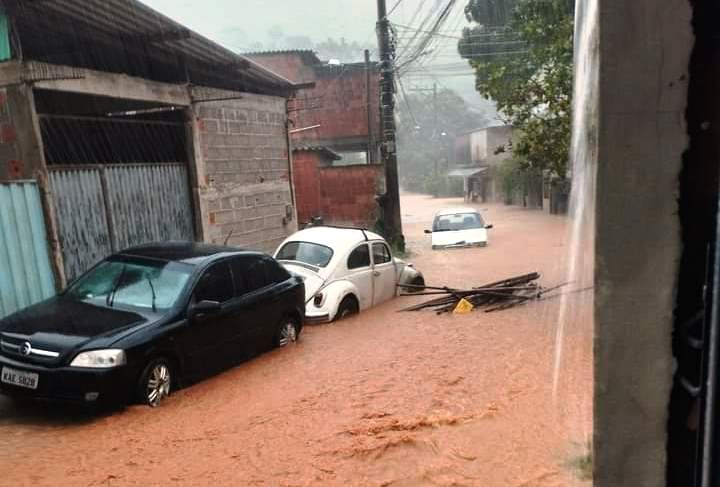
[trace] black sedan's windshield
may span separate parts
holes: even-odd
[[[448,231],[453,231],[475,229],[480,229],[485,227],[485,223],[479,213],[459,213],[455,214],[440,215],[436,217],[433,226],[433,232]]]
[[[104,262],[79,279],[68,291],[67,295],[77,300],[112,307],[119,305],[156,310],[170,308],[176,303],[192,272],[192,266],[176,262],[111,260]]]
[[[295,261],[300,262],[317,267],[326,267],[332,258],[334,251],[330,248],[319,244],[307,242],[287,242],[276,255],[277,260]]]

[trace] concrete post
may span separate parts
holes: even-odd
[[[594,455],[595,487],[660,487],[665,485],[667,415],[673,371],[671,344],[674,299],[680,243],[677,196],[681,157],[687,143],[684,115],[687,97],[687,69],[693,40],[690,23],[690,3],[686,0],[636,0],[629,2],[598,0],[597,11],[581,10],[581,14],[597,16],[592,20],[599,33],[599,43],[591,48],[599,63],[598,111],[595,222],[595,364]]]

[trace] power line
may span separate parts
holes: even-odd
[[[404,0],[398,0],[396,3],[390,10],[387,14],[388,17],[398,8],[403,1]]]
[[[398,58],[403,58],[407,53],[416,52],[414,44],[416,40],[420,39],[417,45],[420,45],[427,42],[427,38],[421,36],[423,29],[430,28],[438,29],[442,26],[437,25],[437,20],[433,26],[433,20],[437,18],[439,21],[445,15],[450,4],[454,3],[454,0],[450,0],[447,6],[443,8],[441,3],[437,1],[434,7],[429,10],[416,30],[413,34],[413,37],[407,45],[399,55]],[[412,24],[414,20],[410,22]]]
[[[433,41],[433,37],[437,30],[442,27],[447,20],[452,10],[456,3],[456,0],[449,0],[432,26],[429,32],[422,36],[417,44],[404,52],[409,52],[407,58],[403,58],[398,64],[398,68],[397,69],[401,71],[425,54]],[[422,24],[420,29],[418,29],[418,34],[424,26]]]
[[[401,89],[401,93],[403,101],[411,117],[415,124],[416,127],[419,123],[413,112],[410,104],[408,98],[408,96],[403,83],[402,78],[398,77],[398,83]]]

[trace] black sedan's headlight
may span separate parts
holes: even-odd
[[[127,362],[125,351],[120,349],[109,349],[105,350],[98,350],[83,352],[79,353],[73,360],[70,365],[71,367],[90,368],[102,369],[118,367],[126,364]]]

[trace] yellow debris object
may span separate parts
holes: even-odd
[[[467,300],[463,298],[458,303],[455,308],[453,312],[455,314],[465,314],[470,313],[474,309],[474,305]]]

